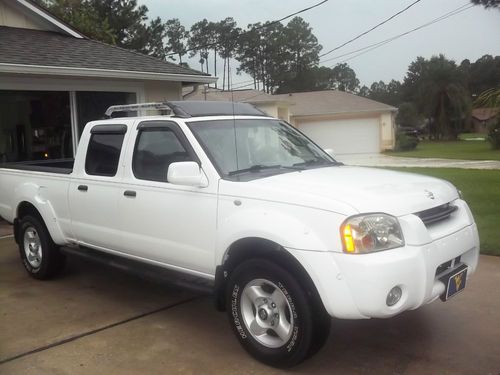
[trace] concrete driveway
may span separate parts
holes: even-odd
[[[451,168],[478,169],[500,169],[500,161],[490,160],[465,160],[451,159],[429,158],[396,157],[383,154],[356,154],[352,155],[338,155],[336,159],[348,165],[376,167],[418,167]]]
[[[209,296],[199,296],[78,258],[70,258],[67,272],[56,280],[42,282],[31,279],[21,266],[13,239],[1,239],[0,244],[0,374],[121,374],[278,374],[286,372],[264,366],[250,358],[241,348],[230,330],[225,314],[214,311]],[[500,374],[500,287],[500,257],[482,256],[479,270],[464,292],[446,303],[437,302],[388,320],[344,321],[334,320],[330,338],[320,353],[305,363],[289,371],[294,374]]]

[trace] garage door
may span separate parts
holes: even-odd
[[[380,153],[380,127],[378,118],[367,118],[365,119],[331,120],[319,121],[302,121],[298,123],[298,128],[324,149],[328,148],[332,149],[336,155],[349,154],[372,153]]]

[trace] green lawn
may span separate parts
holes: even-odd
[[[495,255],[500,255],[500,170],[478,170],[451,168],[390,168],[403,171],[417,173],[442,178],[448,180],[461,190],[473,213],[478,226],[481,243],[481,253]]]
[[[444,158],[453,159],[476,160],[500,160],[500,150],[493,150],[488,141],[449,141],[445,142],[421,141],[415,150],[394,152],[390,151],[386,152],[386,155],[408,157],[431,158]]]

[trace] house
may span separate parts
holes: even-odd
[[[473,131],[477,133],[481,133],[485,134],[488,133],[489,127],[493,125],[497,120],[497,115],[499,114],[500,110],[499,108],[477,108],[472,110],[472,115],[471,113]]]
[[[246,102],[251,104],[273,117],[279,118],[288,122],[290,121],[290,115],[289,111],[290,103],[286,100],[279,98],[275,95],[268,94],[262,91],[250,89],[242,90],[224,91],[219,89],[211,88],[204,86],[199,86],[192,90],[189,91],[185,88],[183,98],[187,100],[224,101]]]
[[[286,120],[296,127],[325,149],[331,149],[337,155],[378,153],[385,150],[393,149],[395,145],[395,116],[397,108],[359,96],[340,91],[329,90],[275,95],[271,95],[255,90],[236,90],[231,92],[205,88],[201,88],[184,96],[185,99],[196,100],[230,100],[247,102],[255,105],[262,110],[272,116]]]
[[[30,0],[0,0],[0,162],[73,157],[80,133],[87,121],[101,118],[109,105],[166,100],[180,100],[183,86],[213,83],[217,79],[201,72],[90,39]]]

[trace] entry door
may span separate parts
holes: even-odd
[[[170,184],[167,180],[168,167],[172,162],[189,161],[200,162],[189,143],[176,123],[168,121],[147,121],[139,124],[135,141],[129,142],[133,148],[133,159],[131,165],[126,167],[123,182],[127,195],[120,196],[120,204],[123,236],[125,245],[124,252],[175,267],[213,275],[216,224],[217,190],[216,181],[210,181],[207,188],[182,186]]]
[[[119,197],[123,189],[119,186],[123,169],[119,167],[120,157],[125,134],[127,129],[126,125],[96,125],[91,130],[90,139],[88,143],[87,155],[84,166],[80,166],[79,176],[71,181],[69,189],[69,202],[71,213],[73,231],[77,241],[82,244],[105,249],[120,250],[122,239],[120,233],[120,222],[118,208]]]

